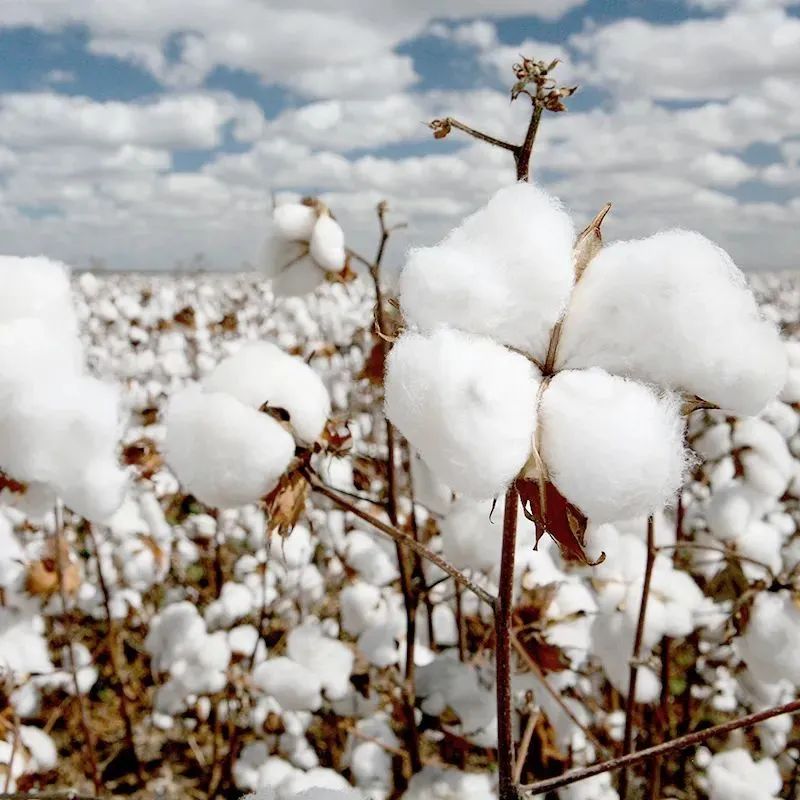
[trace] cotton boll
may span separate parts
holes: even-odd
[[[260,409],[264,404],[286,410],[289,414],[291,426],[301,440],[311,443],[320,436],[331,411],[330,397],[324,384],[316,372],[301,359],[290,356],[274,345],[267,342],[245,344],[236,354],[222,360],[202,382],[203,388],[209,392],[226,392],[254,409]]]
[[[761,683],[772,685],[786,679],[796,686],[800,686],[800,661],[796,658],[800,647],[800,611],[788,591],[775,592],[762,592],[757,595],[750,612],[750,618],[745,632],[735,640],[736,651],[745,662],[753,676]]]
[[[295,242],[309,242],[317,219],[317,212],[313,206],[301,203],[284,203],[275,207],[273,214],[273,222],[277,230],[284,239]]]
[[[312,258],[321,269],[327,272],[340,272],[345,266],[346,253],[344,244],[345,238],[342,229],[336,221],[331,218],[329,214],[323,213],[319,218],[314,226],[310,241],[310,253]]]
[[[219,393],[205,393],[197,386],[191,386],[171,396],[165,418],[167,430],[164,444],[166,459],[186,488],[203,502],[216,507],[233,507],[257,501],[272,489],[293,458],[295,447],[292,437],[279,423],[267,415],[246,406],[231,396]]]
[[[683,481],[686,460],[683,445],[683,425],[676,399],[669,397],[658,397],[651,389],[635,382],[612,376],[600,369],[566,371],[555,375],[544,392],[540,406],[541,453],[552,480],[561,493],[593,521],[598,523],[650,514],[673,499]]]
[[[451,511],[440,523],[443,553],[446,559],[460,569],[479,570],[489,572],[499,563],[502,533],[502,513],[498,512],[498,520],[490,521],[491,503],[477,503],[467,498],[461,498],[455,502]]]
[[[316,674],[307,668],[286,657],[276,657],[261,663],[253,670],[252,677],[253,683],[265,693],[273,697],[285,711],[317,711],[322,705],[322,685]]]
[[[738,748],[732,750],[716,753],[712,757],[706,772],[709,800],[777,800],[783,786],[783,782],[777,766],[773,760],[768,758],[755,762],[746,749]]]
[[[416,448],[437,476],[448,485],[480,500],[499,495],[523,467],[530,453],[536,421],[537,370],[526,358],[488,340],[443,327],[428,335],[406,333],[396,343],[389,356],[385,387],[387,416]]]
[[[411,778],[407,791],[403,796],[403,800],[453,800],[494,800],[496,796],[496,790],[489,775],[485,773],[467,773],[454,769],[447,769],[431,766],[426,766]]]
[[[350,685],[350,676],[353,667],[354,657],[352,650],[343,643],[323,635],[319,626],[311,622],[292,630],[287,637],[287,654],[291,659],[312,671],[319,679],[323,689],[330,699],[340,699],[346,694]]]
[[[572,254],[575,236],[571,220],[558,201],[529,183],[518,183],[499,190],[486,206],[467,219],[436,246],[412,250],[399,280],[401,306],[407,321],[427,332],[444,323],[468,332],[483,335],[522,349],[543,360],[552,326],[558,320],[573,283]]]
[[[325,280],[325,275],[308,254],[308,244],[287,241],[279,236],[273,235],[267,238],[259,262],[262,272],[268,277],[272,279],[271,288],[276,297],[291,297],[309,294],[319,287]]]
[[[28,317],[36,318],[45,322],[55,335],[71,337],[77,335],[77,322],[74,315],[69,278],[69,268],[61,262],[51,260],[43,256],[32,257],[0,256],[0,284],[3,288],[0,304],[0,324]]]
[[[357,580],[342,590],[339,595],[342,628],[351,636],[356,637],[370,626],[379,624],[386,619],[387,607],[382,595],[380,588],[364,581]]]
[[[787,378],[786,354],[774,326],[764,321],[742,275],[725,252],[697,233],[673,229],[642,240],[618,242],[601,250],[594,258],[575,289],[560,340],[558,366],[562,368],[602,367],[611,372],[642,379],[697,395],[722,407],[743,414],[755,414],[776,396]]]

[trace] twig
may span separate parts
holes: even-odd
[[[497,147],[511,151],[515,154],[515,161],[520,148],[519,146],[484,133],[461,122],[452,117],[447,117],[441,120],[434,120],[429,126],[435,130],[449,128],[455,128],[467,134],[472,137]]]
[[[513,706],[511,683],[511,623],[514,582],[514,568],[516,545],[516,533],[519,501],[516,488],[513,484],[506,492],[504,511],[501,558],[498,595],[494,603],[498,746],[498,800],[518,800],[519,795],[514,778],[514,743]]]
[[[514,783],[519,784],[521,780],[523,768],[529,751],[533,733],[541,715],[540,712],[534,710],[530,713],[521,739],[516,761],[514,772]]]
[[[0,800],[96,800],[96,796],[90,796],[82,795],[70,790],[46,793],[28,792],[4,792],[0,793]]]
[[[409,534],[383,522],[355,505],[336,491],[323,484],[312,473],[306,476],[311,484],[312,490],[334,502],[338,507],[353,514],[371,525],[382,533],[404,545],[432,563],[486,603],[493,607],[495,603],[494,596],[436,553],[432,551],[423,544],[417,541]]]
[[[6,793],[10,790],[13,777],[13,766],[14,762],[20,742],[20,728],[18,715],[14,711],[13,718],[13,734],[14,736],[11,750],[8,761],[6,765],[6,775],[4,785],[4,790]]]
[[[521,146],[515,149],[515,161],[517,172],[517,180],[522,181],[529,181],[530,163],[532,151],[544,107],[538,101],[534,100],[532,114],[524,140]]]
[[[577,717],[557,691],[547,682],[546,677],[539,666],[531,657],[517,637],[515,633],[512,633],[512,644],[518,653],[523,659],[531,670],[535,673],[546,690],[561,709],[566,715],[586,736],[598,749],[600,753],[604,755],[608,753],[607,749],[597,738],[586,725],[583,724]]]
[[[635,696],[637,684],[638,670],[652,575],[656,555],[654,523],[654,519],[651,515],[647,521],[647,557],[645,569],[641,600],[629,670],[628,690],[626,701],[626,713],[623,746],[623,755],[630,753],[633,748],[633,721],[636,705]],[[622,771],[620,778],[619,795],[621,800],[626,800],[628,785],[628,769]]]
[[[110,594],[101,562],[101,557],[99,545],[92,524],[87,522],[86,527],[94,552],[97,569],[98,581],[101,591],[108,629],[108,643],[115,680],[115,686],[124,727],[126,743],[135,766],[135,770],[138,782],[143,787],[146,781],[141,762],[136,752],[132,717],[126,693],[122,667],[120,661],[120,643],[118,630],[111,611]]]
[[[657,551],[695,550],[718,553],[724,556],[727,560],[737,560],[742,562],[746,562],[765,570],[772,580],[776,580],[776,576],[770,566],[765,563],[753,558],[738,553],[726,547],[694,542],[683,541],[672,544],[661,545],[657,547]]]
[[[88,719],[88,715],[78,679],[77,657],[72,637],[68,635],[68,646],[70,657],[70,670],[76,701],[78,705],[81,725],[86,742],[86,753],[89,763],[91,776],[96,796],[102,793],[102,782],[99,770],[96,749],[96,741]],[[64,584],[64,541],[63,537],[64,529],[63,504],[57,499],[54,511],[55,531],[55,563],[57,574],[58,589],[65,626],[68,626],[67,603],[66,591]]]
[[[532,796],[552,791],[609,771],[630,767],[656,757],[662,757],[694,745],[702,743],[715,736],[726,734],[736,730],[752,726],[777,716],[800,712],[800,698],[785,704],[755,713],[665,742],[634,753],[631,753],[558,776],[520,787],[526,795]]]

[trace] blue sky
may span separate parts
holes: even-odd
[[[526,108],[508,103],[512,63],[520,53],[543,58],[562,57],[561,80],[582,86],[566,113],[544,120],[535,158],[535,178],[563,198],[580,222],[608,199],[615,204],[608,230],[617,237],[644,236],[661,227],[696,227],[727,247],[745,268],[797,268],[800,221],[800,117],[794,97],[800,72],[800,7],[791,0],[467,0],[395,4],[345,0],[334,6],[321,0],[198,0],[136,0],[99,4],[86,0],[4,0],[0,28],[0,251],[58,256],[80,268],[96,258],[112,266],[166,269],[201,252],[214,267],[231,268],[256,259],[273,194],[318,193],[327,199],[357,244],[374,234],[373,204],[384,197],[409,226],[404,244],[431,241],[514,175],[504,155],[454,134],[442,143],[432,139],[423,122],[446,113],[510,139],[524,131]]]

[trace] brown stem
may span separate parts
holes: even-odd
[[[6,773],[4,785],[4,792],[9,793],[11,786],[11,782],[13,778],[13,767],[15,759],[20,743],[20,721],[18,716],[15,711],[13,714],[13,732],[14,736],[11,750],[8,761],[6,765]]]
[[[462,663],[466,662],[467,652],[467,646],[465,622],[463,610],[463,601],[462,590],[460,586],[456,585],[455,592],[455,607],[456,621],[458,632],[458,647],[459,659]]]
[[[519,146],[484,133],[465,124],[451,117],[448,117],[443,120],[438,121],[443,125],[458,129],[472,137],[497,147],[511,151],[515,153],[515,160],[517,157],[516,153],[519,151]]]
[[[329,499],[340,508],[351,513],[371,525],[382,533],[399,542],[436,566],[493,608],[495,604],[495,597],[485,589],[473,581],[446,560],[407,533],[387,524],[355,505],[335,490],[325,485],[312,475],[308,475],[312,490]]]
[[[728,560],[746,562],[765,570],[772,580],[777,579],[769,565],[756,559],[743,555],[723,546],[717,546],[710,544],[683,541],[673,544],[661,545],[657,547],[657,551],[697,550],[707,552],[715,552],[721,554]]]
[[[521,781],[523,768],[529,751],[533,733],[540,717],[540,712],[533,710],[529,715],[520,743],[514,771],[514,783],[518,785]]]
[[[528,181],[530,173],[530,164],[532,151],[542,114],[543,110],[543,106],[534,99],[532,114],[524,140],[522,144],[515,152],[515,159],[518,181]]]
[[[755,713],[665,742],[642,750],[635,753],[631,753],[556,777],[520,787],[526,795],[537,795],[552,791],[609,771],[630,767],[656,757],[662,757],[694,745],[700,744],[715,736],[726,734],[739,729],[750,727],[773,717],[800,712],[800,698],[785,704]]]
[[[511,636],[517,520],[518,516],[518,496],[516,488],[513,484],[506,492],[503,523],[502,546],[498,594],[494,606],[498,744],[498,764],[499,800],[518,800],[519,794],[514,779],[514,732],[511,678]]]
[[[633,748],[633,722],[636,705],[635,696],[637,684],[638,670],[652,575],[656,554],[654,524],[654,519],[651,515],[647,521],[647,557],[638,619],[629,670],[628,691],[626,701],[626,713],[623,746],[623,755],[630,753]],[[626,800],[628,785],[628,772],[626,768],[621,774],[619,792],[620,800]]]
[[[106,617],[108,636],[108,644],[111,657],[111,663],[115,681],[115,690],[117,695],[125,733],[125,740],[135,767],[136,776],[140,785],[144,787],[146,780],[141,762],[138,757],[135,745],[133,721],[127,695],[122,664],[119,631],[111,611],[110,593],[101,562],[100,549],[93,526],[87,522],[86,527],[94,552],[97,569],[98,581],[103,599],[103,605]]]
[[[96,740],[89,722],[84,696],[81,691],[78,676],[77,659],[73,639],[67,631],[70,659],[70,672],[76,701],[78,705],[81,725],[86,743],[86,753],[89,764],[95,794],[99,795],[102,791],[102,782],[99,770],[96,749]],[[60,501],[57,501],[54,511],[55,519],[55,563],[57,575],[58,589],[65,626],[69,625],[67,609],[67,598],[64,583],[64,530],[63,507]]]

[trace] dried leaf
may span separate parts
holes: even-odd
[[[303,513],[310,493],[310,484],[298,469],[283,476],[277,486],[265,498],[267,508],[269,529],[270,533],[276,532],[283,537],[288,536]]]
[[[334,455],[344,455],[352,450],[353,440],[352,434],[346,421],[343,423],[339,423],[334,420],[328,420],[321,436],[320,440],[322,447],[325,451]]]
[[[161,469],[164,463],[161,455],[158,451],[156,443],[151,438],[143,437],[124,447],[122,456],[124,463],[130,466],[134,466],[142,477],[149,479]]]
[[[611,204],[607,203],[577,238],[573,253],[574,270],[576,280],[579,280],[588,265],[602,247],[602,239],[601,226],[607,214],[611,208]]]
[[[360,379],[367,379],[371,385],[378,387],[383,385],[385,369],[385,346],[383,341],[378,341],[373,346],[366,360],[364,367],[357,377]]]
[[[185,306],[174,314],[173,319],[175,322],[189,328],[194,329],[196,328],[196,311],[190,306]]]
[[[544,674],[563,671],[570,668],[570,661],[559,647],[546,641],[535,633],[524,637],[518,637],[518,641],[534,663],[539,667]]]
[[[516,485],[525,515],[536,524],[536,544],[546,532],[559,544],[563,555],[593,566],[605,561],[605,552],[595,561],[591,561],[585,553],[585,535],[588,521],[581,511],[567,500],[550,481],[543,480],[539,481],[519,478]]]
[[[34,596],[47,598],[59,591],[59,570],[56,560],[55,547],[50,543],[47,554],[41,559],[30,563],[27,570],[25,582],[25,588],[28,593]],[[78,564],[71,561],[69,548],[65,541],[61,541],[59,547],[61,562],[63,566],[63,587],[66,594],[72,597],[76,594],[81,582],[81,574]]]
[[[0,491],[7,490],[12,493],[21,495],[27,493],[27,484],[17,481],[0,470]]]

